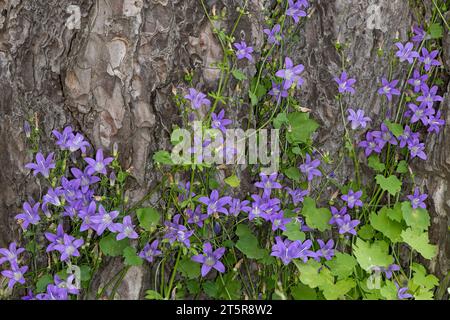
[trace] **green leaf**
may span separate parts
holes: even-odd
[[[125,264],[129,266],[141,266],[143,263],[143,259],[136,254],[136,249],[132,247],[128,247],[123,250],[123,255],[125,259]]]
[[[426,259],[431,259],[436,256],[437,250],[437,246],[429,243],[428,232],[423,232],[419,230],[415,230],[408,228],[407,230],[403,231],[401,235],[405,243],[407,243],[410,247],[418,252]]]
[[[430,218],[429,214],[427,210],[422,208],[413,209],[409,201],[402,202],[401,208],[403,215],[403,217],[407,225],[411,227],[412,229],[416,229],[422,231],[428,230],[428,228],[430,225]]]
[[[163,300],[163,297],[157,292],[153,290],[148,290],[147,289],[145,298],[149,300]]]
[[[317,122],[309,118],[309,113],[293,112],[288,115],[289,126],[287,134],[287,138],[290,143],[303,143],[307,142],[310,138],[311,134],[315,132],[319,126]]]
[[[296,167],[291,167],[285,170],[284,169],[284,174],[290,179],[294,181],[300,181],[300,172],[298,168]]]
[[[429,29],[428,32],[430,35],[431,39],[439,39],[443,37],[443,26],[439,23],[435,23],[431,24]]]
[[[307,285],[312,288],[322,287],[334,282],[334,278],[329,269],[323,267],[320,263],[312,259],[310,259],[305,263],[299,260],[295,259],[293,261],[300,273],[300,280],[303,284]]]
[[[387,215],[391,220],[399,222],[402,222],[403,218],[402,216],[403,216],[400,202],[397,202],[394,206],[393,208],[388,208],[386,209]]]
[[[224,178],[225,183],[232,187],[232,188],[236,188],[239,187],[240,183],[240,181],[236,175],[233,175],[229,177],[225,179]]]
[[[394,196],[399,192],[401,191],[402,182],[395,176],[392,175],[386,178],[382,175],[377,175],[376,178],[377,183],[380,185],[381,189],[388,192],[393,196]]]
[[[47,288],[48,284],[52,284],[53,282],[53,277],[47,273],[39,278],[36,284],[36,292],[39,293],[45,292]]]
[[[232,72],[232,74],[237,80],[242,81],[247,79],[247,77],[242,71],[237,69],[233,69]]]
[[[405,160],[401,160],[398,164],[396,170],[396,172],[402,174],[408,172],[408,165],[406,161]]]
[[[435,276],[431,274],[428,275],[424,266],[417,263],[413,263],[411,269],[412,269],[414,273],[412,281],[414,285],[420,286],[428,290],[430,290],[439,285],[439,279]]]
[[[186,278],[190,279],[194,279],[199,277],[200,275],[200,264],[193,261],[188,257],[184,257],[179,263],[180,271]]]
[[[353,247],[353,253],[362,269],[363,269],[369,272],[373,271],[373,267],[388,267],[393,261],[393,257],[388,254],[388,245],[383,241],[376,241],[372,243],[366,242],[358,237]]]
[[[146,207],[148,208],[141,208],[136,210],[136,213],[141,227],[147,231],[150,231],[158,225],[160,221],[161,217],[160,213],[155,209],[150,207]]]
[[[320,288],[323,290],[324,297],[328,300],[336,300],[341,297],[342,297],[349,291],[356,286],[356,282],[352,279],[343,279],[345,280],[340,280],[335,283],[328,283]]]
[[[288,119],[286,113],[282,112],[283,113],[278,113],[276,117],[273,120],[273,124],[275,129],[280,129],[283,124],[287,124],[288,123]]]
[[[323,232],[323,231],[331,229],[329,222],[331,218],[331,211],[327,208],[317,208],[316,205],[315,200],[309,197],[305,197],[303,204],[302,214],[306,219],[306,223],[310,228],[317,229]]]
[[[368,158],[368,166],[378,172],[381,172],[385,170],[385,164],[380,162],[379,157],[378,155],[373,155]]]
[[[99,243],[101,251],[105,254],[105,255],[114,257],[122,255],[122,254],[124,250],[128,245],[128,239],[124,239],[120,241],[116,241],[116,235],[112,233],[102,238]]]
[[[170,153],[167,151],[157,151],[153,156],[153,158],[154,162],[162,164],[171,165],[173,165],[174,164],[171,157]]]
[[[402,241],[401,240],[402,225],[399,222],[393,221],[387,217],[387,208],[385,207],[380,210],[378,216],[374,211],[370,215],[370,223],[374,229],[381,232],[394,243]]]
[[[237,300],[241,298],[241,282],[237,279],[234,278],[233,273],[232,274],[231,272],[224,275],[223,276],[223,280],[219,277],[217,277],[216,282],[216,286],[218,290],[217,294],[219,299],[228,299]]]
[[[203,286],[203,290],[209,297],[214,298],[218,298],[219,290],[219,289],[215,282],[209,280],[209,281],[204,282],[202,288]]]
[[[338,278],[338,280],[347,278],[353,274],[354,268],[357,264],[357,263],[354,257],[348,254],[344,253],[337,252],[335,256],[332,260],[326,261],[325,263],[330,269],[332,274]]]
[[[83,281],[88,281],[91,277],[91,270],[90,266],[86,265],[81,265],[80,268],[80,280]]]
[[[291,294],[295,300],[317,300],[317,295],[316,290],[309,287],[301,283],[300,283],[295,286],[291,288]]]
[[[359,229],[357,233],[359,237],[360,237],[365,240],[369,240],[373,238],[375,234],[375,231],[371,225],[367,224],[366,224]]]
[[[236,247],[246,256],[251,259],[262,259],[268,253],[259,247],[258,241],[256,237],[252,234],[248,226],[242,224],[238,224],[236,231],[236,235],[240,238],[239,239],[236,244]]]
[[[249,96],[251,101],[251,105],[254,106],[256,106],[258,103],[258,99],[256,95],[257,94],[255,94],[251,91],[249,91]]]
[[[301,228],[300,224],[293,220],[287,224],[286,225],[286,229],[283,233],[289,240],[294,241],[298,240],[303,241],[305,240],[305,233],[301,232],[300,228]]]
[[[383,297],[387,300],[398,300],[397,295],[397,289],[393,281],[386,281],[385,285],[380,289],[380,292]]]
[[[403,134],[404,130],[402,125],[400,124],[391,122],[387,120],[385,120],[385,123],[388,128],[392,133],[397,138]]]

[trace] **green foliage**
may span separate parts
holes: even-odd
[[[302,215],[305,216],[307,225],[312,228],[317,229],[322,232],[331,228],[330,224],[328,223],[331,218],[331,211],[327,208],[316,208],[316,204],[314,199],[307,197],[304,199],[303,206]]]
[[[123,251],[123,255],[125,260],[125,264],[129,266],[141,266],[143,263],[143,259],[138,256],[136,252],[136,249],[131,247],[126,247]]]
[[[309,118],[309,113],[294,112],[287,115],[289,128],[287,134],[287,138],[289,142],[293,144],[302,143],[306,143],[310,138],[311,134],[317,130],[319,126],[315,120]]]
[[[402,224],[398,223],[400,222],[393,221],[389,218],[387,213],[388,209],[385,207],[383,207],[378,214],[378,215],[373,211],[370,216],[370,221],[372,226],[375,230],[379,231],[392,241],[392,243],[400,242],[401,240]]]
[[[301,226],[298,222],[292,221],[287,224],[286,225],[286,229],[283,233],[289,240],[293,241],[297,240],[304,241],[306,236],[305,233],[300,230]]]
[[[235,188],[239,187],[240,183],[240,181],[236,175],[233,175],[229,177],[225,179],[224,178],[224,182],[233,188]]]
[[[406,242],[410,247],[418,252],[426,259],[432,259],[436,255],[437,251],[437,246],[429,244],[428,233],[415,229],[407,228],[409,229],[404,230],[401,235],[404,242]]]
[[[353,253],[358,263],[362,269],[370,272],[375,267],[388,267],[393,261],[393,257],[389,255],[388,244],[383,241],[377,240],[371,243],[358,238],[355,243],[353,247]]]
[[[422,208],[413,209],[410,202],[406,201],[401,204],[401,208],[403,215],[403,217],[407,225],[413,229],[416,229],[422,231],[428,230],[428,228],[430,225],[430,218],[429,214],[427,210]]]
[[[257,239],[246,225],[241,224],[237,225],[236,234],[239,238],[236,244],[236,248],[240,250],[245,256],[251,259],[255,259],[260,260],[266,258],[270,254],[265,250],[260,248]]]
[[[400,180],[395,176],[392,175],[388,177],[387,178],[382,175],[377,175],[375,178],[377,182],[380,186],[382,190],[386,191],[393,196],[394,196],[399,192],[400,192],[402,184]]]
[[[101,251],[106,255],[108,256],[115,257],[119,256],[123,254],[124,250],[128,245],[128,239],[126,239],[118,241],[116,239],[116,235],[111,233],[105,237],[102,238],[99,243]]]
[[[160,222],[161,217],[159,212],[156,209],[149,207],[145,208],[141,208],[136,210],[136,212],[139,222],[140,227],[147,231],[152,231]]]

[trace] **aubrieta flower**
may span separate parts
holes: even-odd
[[[194,231],[194,230],[189,231],[184,225],[180,224],[179,223],[181,216],[178,214],[173,217],[173,218],[172,222],[166,221],[165,224],[166,228],[167,226],[167,231],[165,235],[164,234],[164,238],[168,239],[171,244],[177,241],[185,245],[185,246],[189,248],[190,246],[190,242],[189,238],[193,235]]]
[[[234,198],[233,198],[231,202],[229,210],[229,214],[233,215],[234,216],[238,216],[241,212],[245,212],[248,213],[251,211],[251,207],[249,206],[250,202],[251,201],[245,200],[241,201],[240,199]]]
[[[398,282],[394,282],[395,285],[397,289],[397,296],[399,300],[401,300],[408,299],[414,297],[411,294],[407,293],[408,289],[408,287],[402,287],[402,288],[396,283]]]
[[[139,254],[139,258],[140,257],[146,260],[150,263],[152,263],[153,262],[155,257],[159,256],[162,252],[159,250],[158,249],[159,242],[158,240],[154,240],[151,244],[149,243],[146,244],[143,249]]]
[[[370,131],[366,133],[366,140],[361,141],[357,146],[365,148],[365,156],[368,157],[373,152],[380,154],[383,147],[377,141],[381,136],[381,132],[379,131]]]
[[[68,294],[78,295],[79,293],[79,289],[74,283],[75,279],[75,275],[71,274],[64,280],[63,280],[57,275],[54,276],[54,284],[58,287],[67,291]]]
[[[236,52],[237,59],[240,60],[245,58],[249,60],[249,61],[253,61],[253,58],[251,54],[254,50],[253,47],[248,47],[245,41],[241,41],[240,43],[234,43],[234,47],[237,49]]]
[[[394,271],[399,271],[401,267],[395,264],[392,264],[387,267],[389,268],[381,268],[381,271],[385,273],[386,278],[389,279],[391,278]]]
[[[47,289],[46,293],[43,293],[36,295],[36,299],[39,300],[67,300],[69,299],[68,294],[68,290],[64,288],[60,288],[59,286],[52,284],[47,285]]]
[[[413,43],[409,42],[404,45],[402,43],[398,42],[394,44],[397,46],[398,50],[396,54],[397,57],[399,58],[400,62],[408,61],[409,64],[412,64],[414,62],[414,58],[418,58],[419,57],[419,53],[418,52],[413,50],[414,48]]]
[[[292,220],[289,218],[284,218],[284,212],[282,211],[278,211],[280,212],[270,215],[269,217],[272,224],[272,231],[280,230],[285,231],[286,229],[286,224],[290,222]]]
[[[36,155],[36,163],[29,163],[25,165],[25,169],[26,168],[33,170],[33,175],[35,176],[39,173],[41,173],[45,178],[49,178],[50,173],[50,169],[54,169],[55,168],[55,164],[53,160],[53,156],[54,154],[53,152],[49,154],[46,159],[39,151]]]
[[[355,207],[362,207],[363,205],[362,201],[360,199],[362,195],[362,190],[355,192],[351,189],[350,189],[347,194],[342,195],[341,198],[343,201],[347,202],[347,206],[351,209]]]
[[[105,175],[107,174],[106,167],[109,164],[114,160],[112,157],[104,158],[102,149],[98,149],[96,153],[96,159],[86,157],[86,158],[83,159],[88,163],[87,169],[87,173],[89,174],[100,173]]]
[[[414,35],[411,39],[417,46],[419,44],[425,39],[426,33],[422,27],[417,25],[414,25],[413,27],[413,31]]]
[[[91,146],[88,142],[83,139],[85,139],[83,135],[79,133],[76,133],[78,134],[72,136],[67,142],[66,146],[70,152],[74,152],[78,150],[81,150],[84,155],[86,152],[86,148]]]
[[[355,90],[352,86],[356,83],[356,79],[350,78],[348,78],[348,76],[346,72],[344,72],[346,71],[342,72],[340,77],[335,77],[334,80],[338,85],[338,87],[339,93],[343,93],[348,92],[351,94],[355,94]]]
[[[435,110],[432,108],[427,107],[422,105],[418,106],[412,103],[408,103],[408,107],[412,114],[410,121],[411,123],[415,123],[419,121],[420,121],[425,125],[429,124],[428,123],[428,117],[434,114]]]
[[[386,144],[387,143],[394,145],[397,145],[398,143],[394,135],[384,123],[381,123],[381,130],[379,136],[380,137],[375,138],[375,139],[382,149]]]
[[[101,204],[100,203],[98,214],[95,215],[90,218],[90,221],[96,224],[96,231],[98,235],[102,235],[105,230],[108,230],[115,233],[118,232],[119,228],[117,224],[115,222],[114,224],[114,219],[119,215],[119,211],[115,211],[107,212]]]
[[[312,181],[314,178],[314,176],[320,177],[323,174],[316,168],[320,166],[320,160],[316,159],[312,160],[310,155],[306,153],[306,158],[305,162],[301,165],[299,167],[300,171],[306,175],[308,181]]]
[[[426,194],[421,194],[419,189],[420,188],[416,187],[413,194],[412,195],[408,195],[407,197],[410,201],[411,205],[413,209],[421,208],[426,209],[426,205],[424,202],[428,197],[428,195]]]
[[[128,215],[123,218],[123,222],[120,224],[116,224],[116,227],[114,228],[118,233],[116,238],[118,241],[122,240],[126,238],[132,239],[136,239],[139,237],[134,228],[135,227],[132,222],[131,218],[132,217]]]
[[[208,242],[203,245],[203,254],[192,256],[192,261],[202,264],[201,273],[202,277],[204,277],[213,269],[214,269],[221,273],[225,273],[225,267],[220,260],[225,252],[225,248],[221,247],[213,251],[211,243]]]
[[[429,71],[433,66],[439,66],[441,65],[440,61],[434,59],[438,56],[439,52],[438,50],[433,50],[435,51],[430,52],[424,47],[423,46],[421,53],[422,54],[419,58],[419,60],[424,66],[425,71]]]
[[[56,234],[51,233],[49,232],[45,232],[45,237],[50,243],[47,247],[46,252],[50,252],[56,250],[55,247],[56,245],[63,244],[64,242],[64,237],[65,233],[63,229],[63,225],[59,224],[56,231]]]
[[[311,255],[315,260],[320,261],[321,256],[327,260],[331,260],[333,257],[335,253],[334,252],[334,243],[333,239],[331,239],[325,244],[324,240],[318,239],[317,242],[319,243],[320,249],[315,252],[314,251]]]
[[[30,224],[35,225],[37,225],[40,220],[39,212],[40,203],[38,202],[32,205],[30,203],[26,202],[23,205],[23,212],[15,216],[16,221],[17,220],[24,230],[28,230],[27,229]]]
[[[88,167],[86,167],[83,172],[79,169],[74,167],[70,169],[71,172],[75,178],[75,179],[71,181],[75,181],[77,188],[81,188],[81,192],[85,193],[89,190],[90,186],[102,180],[98,177],[88,173],[88,171],[90,171]]]
[[[25,284],[25,280],[24,275],[27,270],[28,270],[28,266],[25,266],[19,267],[17,263],[12,261],[11,266],[11,270],[3,270],[1,273],[3,276],[9,279],[8,286],[8,288],[12,289],[16,283],[23,284]]]
[[[411,158],[419,157],[420,158],[423,160],[427,160],[427,157],[424,151],[425,149],[425,144],[420,142],[419,139],[415,138],[408,142],[408,148],[410,152],[411,156]]]
[[[292,17],[295,23],[299,22],[300,17],[305,17],[307,16],[306,12],[301,8],[305,7],[304,4],[305,1],[298,1],[294,2],[293,0],[289,0],[288,3],[288,8],[286,12],[286,15]]]
[[[281,100],[281,98],[285,98],[289,95],[287,90],[285,89],[284,88],[284,83],[280,84],[278,84],[273,81],[272,82],[272,89],[267,93],[270,95],[275,98],[275,100],[279,103]]]
[[[400,148],[404,148],[408,143],[414,139],[419,137],[419,133],[414,133],[408,125],[405,125],[403,132],[398,138]]]
[[[428,76],[427,74],[421,75],[419,71],[416,69],[415,68],[412,78],[408,80],[408,84],[412,85],[414,88],[414,92],[417,93],[424,89],[424,85],[426,85],[426,81],[428,80]]]
[[[355,227],[360,224],[360,220],[351,220],[350,214],[346,214],[343,218],[337,219],[336,222],[339,228],[339,234],[344,234],[349,233],[353,235],[356,235]]]
[[[262,211],[261,218],[262,218],[267,221],[269,221],[270,220],[272,215],[276,214],[280,209],[280,203],[281,203],[280,199],[276,198],[269,198],[269,196],[263,194],[262,200],[263,202],[260,207]]]
[[[280,189],[282,188],[281,184],[276,181],[277,179],[277,173],[273,173],[269,175],[263,174],[265,173],[260,173],[261,181],[254,183],[255,187],[259,188],[264,189],[264,193],[267,195],[270,195],[272,189]]]
[[[80,231],[82,232],[90,229],[92,230],[96,230],[97,228],[97,224],[92,221],[92,216],[93,218],[96,214],[96,203],[95,201],[91,201],[87,207],[80,210],[78,216],[82,219],[82,223],[80,227]]]
[[[302,243],[300,240],[298,240],[291,242],[290,240],[286,239],[283,241],[281,237],[277,236],[275,239],[276,243],[272,247],[271,256],[274,256],[280,258],[284,265],[288,265],[292,260],[299,258],[303,260],[303,262],[307,262],[308,258],[313,253],[309,249],[311,248],[312,244],[311,240],[307,240]]]
[[[226,133],[226,126],[227,126],[232,123],[232,121],[224,118],[225,116],[225,110],[223,109],[218,113],[220,114],[212,113],[211,116],[211,126],[212,128],[221,130],[224,133]]]
[[[213,190],[210,195],[210,197],[201,197],[197,200],[207,206],[207,212],[208,216],[210,216],[216,213],[222,213],[226,215],[228,215],[228,211],[225,207],[225,205],[229,205],[231,202],[231,197],[227,196],[220,198],[219,199],[219,194],[218,190]]]
[[[68,148],[67,144],[69,140],[73,135],[73,129],[69,126],[65,128],[61,134],[59,131],[55,130],[52,131],[52,133],[56,138],[57,139],[56,144],[61,148],[59,149],[64,150],[68,149]]]
[[[349,115],[347,119],[351,122],[351,126],[352,130],[355,130],[359,128],[359,127],[366,128],[367,124],[367,122],[371,121],[370,117],[364,116],[364,111],[361,109],[359,109],[355,112],[353,109],[349,108],[348,111]]]
[[[54,246],[54,249],[60,252],[61,254],[61,261],[66,261],[72,257],[79,257],[80,255],[78,248],[82,246],[84,244],[84,240],[82,238],[78,239],[76,239],[72,236],[65,234],[63,238],[63,242]]]
[[[332,206],[329,208],[331,209],[332,217],[329,222],[330,225],[337,224],[337,220],[340,219],[342,219],[347,213],[347,207],[344,206],[341,210],[338,210],[336,207]]]
[[[11,264],[15,262],[17,263],[18,255],[25,251],[25,249],[23,248],[17,248],[17,244],[15,242],[11,242],[13,243],[10,243],[8,249],[4,248],[0,248],[0,255],[4,256],[0,259],[0,265],[1,265],[6,262],[8,262]]]
[[[276,24],[271,30],[267,28],[262,31],[268,36],[268,43],[270,44],[274,44],[279,45],[280,43],[279,38],[282,38],[282,35],[280,34],[281,26],[278,24]]]
[[[292,61],[289,57],[285,57],[285,69],[282,69],[276,72],[276,76],[281,78],[284,79],[283,86],[284,89],[287,90],[294,84],[296,84],[297,88],[301,86],[303,84],[304,80],[300,76],[300,74],[304,71],[304,67],[302,64],[296,65],[294,66]]]
[[[191,191],[191,185],[189,181],[185,183],[183,182],[179,182],[178,184],[178,188],[180,192],[179,197],[178,195],[178,200],[181,202],[191,197],[191,198],[195,197],[196,194],[195,193]]]
[[[203,227],[204,222],[208,217],[208,215],[206,214],[202,214],[201,207],[199,204],[195,209],[196,210],[189,209],[191,208],[186,209],[186,214],[188,218],[187,223],[194,224],[195,224],[200,227]]]
[[[434,103],[435,102],[439,102],[443,101],[443,98],[437,94],[438,87],[434,86],[430,89],[425,83],[422,89],[422,96],[419,96],[417,99],[418,102],[421,102],[420,106],[425,107],[432,108]]]
[[[308,195],[309,193],[309,191],[308,190],[296,189],[292,189],[288,187],[284,188],[287,190],[289,195],[291,196],[293,204],[296,205],[303,202],[304,201],[304,197]]]
[[[433,132],[439,133],[440,129],[440,127],[444,125],[445,124],[445,120],[441,119],[441,112],[439,111],[437,111],[436,115],[431,115],[429,116],[427,125],[429,126],[427,131],[431,133],[431,132],[435,131]]]
[[[211,103],[209,99],[205,98],[207,97],[204,93],[200,92],[193,88],[189,88],[189,94],[184,96],[184,98],[190,101],[193,109],[200,109],[203,105],[207,107],[210,107]]]
[[[256,218],[260,218],[263,217],[264,213],[264,209],[263,207],[266,201],[258,195],[251,195],[251,197],[253,200],[251,204],[252,205],[250,211],[249,210],[249,215],[248,217],[250,221],[251,221]]]
[[[382,78],[382,87],[378,90],[378,94],[383,95],[385,95],[389,102],[390,100],[391,102],[393,94],[394,95],[400,95],[400,91],[399,90],[395,88],[399,81],[398,80],[394,80],[390,82],[385,78]]]

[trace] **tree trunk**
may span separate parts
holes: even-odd
[[[179,111],[172,100],[173,91],[187,89],[183,79],[186,71],[194,71],[194,84],[204,92],[215,89],[220,73],[210,65],[221,60],[222,51],[199,0],[0,0],[0,148],[0,247],[18,236],[18,229],[13,218],[28,195],[38,197],[42,190],[23,165],[33,160],[22,129],[25,120],[36,122],[40,130],[40,149],[47,154],[53,147],[52,130],[71,125],[86,136],[95,147],[111,150],[114,143],[118,143],[122,166],[131,170],[133,179],[128,188],[130,204],[138,202],[160,178],[152,167],[152,155],[156,150],[169,149],[172,126],[180,123]],[[322,126],[314,141],[322,151],[329,151],[332,156],[342,152],[343,127],[339,107],[333,102],[337,91],[332,79],[340,70],[340,59],[335,50],[336,41],[348,45],[348,72],[357,76],[357,93],[350,102],[378,121],[384,116],[380,99],[375,90],[388,70],[388,60],[377,55],[378,50],[391,48],[396,37],[405,42],[415,17],[407,0],[317,0],[312,2],[310,16],[299,30],[298,38],[289,43],[286,52],[296,61],[305,65],[305,84],[299,92],[303,106],[310,108]],[[447,275],[449,250],[448,241],[448,185],[450,180],[449,129],[448,124],[442,133],[428,142],[430,159],[424,167],[419,164],[412,169],[428,188],[432,216],[431,241],[438,245],[439,256],[431,262],[431,270],[441,277]],[[250,0],[248,4],[249,15],[243,17],[235,33],[237,39],[242,38],[253,46],[257,57],[263,44],[264,12],[270,9],[274,1]],[[146,267],[134,267],[128,271],[118,292],[121,298],[141,298],[144,290],[149,288],[150,274]],[[236,7],[245,5],[243,0],[205,0],[208,10],[226,10],[229,29],[237,16]],[[98,285],[121,269],[120,261],[111,261],[96,281]],[[226,109],[231,119],[242,120],[250,107],[245,104],[239,108]],[[336,174],[343,183],[352,176],[352,164],[349,160]],[[450,116],[447,109],[450,99],[448,92],[441,92],[447,97],[441,108],[450,124]],[[450,67],[450,42],[447,34],[445,51],[446,67]],[[254,75],[256,68],[251,64],[243,70],[250,76]],[[81,15],[79,26],[76,19],[77,6]],[[238,91],[230,90],[230,95],[238,96]],[[395,77],[407,71],[399,69]]]

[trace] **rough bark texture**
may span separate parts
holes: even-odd
[[[179,113],[171,99],[172,91],[178,89],[187,70],[195,70],[194,82],[199,89],[206,91],[215,88],[220,73],[210,65],[222,58],[222,52],[198,0],[0,0],[0,186],[0,247],[18,235],[13,218],[28,195],[39,196],[40,188],[23,167],[32,159],[26,148],[22,127],[25,120],[36,115],[42,138],[42,149],[46,154],[52,147],[51,131],[70,124],[85,134],[93,145],[109,150],[118,141],[123,167],[132,168],[133,180],[129,187],[131,202],[139,200],[158,179],[152,167],[151,157],[154,151],[169,147],[169,135],[173,125],[180,122]],[[323,127],[316,138],[317,146],[334,154],[342,151],[341,140],[343,129],[338,107],[333,101],[336,91],[331,78],[340,70],[340,62],[334,46],[335,42],[348,43],[348,71],[358,77],[357,94],[351,98],[351,104],[364,109],[371,117],[380,121],[384,111],[375,89],[388,68],[387,60],[376,55],[378,49],[391,47],[395,37],[405,40],[414,19],[407,0],[318,0],[312,2],[311,16],[299,31],[299,40],[289,43],[292,60],[305,64],[305,85],[299,93],[305,107],[309,107]],[[439,256],[431,264],[431,270],[440,276],[447,274],[449,187],[450,175],[449,126],[443,133],[428,143],[430,159],[425,167],[419,165],[413,169],[424,182],[431,196],[432,219],[431,240],[438,245]],[[270,6],[270,1],[250,0],[248,8],[251,14],[243,18],[235,35],[252,43],[258,55],[262,45],[263,14]],[[139,298],[149,286],[150,276],[147,267],[130,269],[118,293],[121,298]],[[244,2],[238,0],[204,1],[218,10],[227,9],[230,25],[236,16],[235,8]],[[81,10],[81,29],[70,29],[65,25],[69,15],[66,11],[69,5],[78,5]],[[103,283],[120,269],[119,263],[112,260],[95,282]],[[248,106],[228,110],[234,120],[243,118]],[[352,175],[351,162],[337,173],[343,182]],[[447,34],[445,49],[446,65],[450,67],[450,41]],[[450,123],[448,109],[450,95],[445,93],[446,99],[441,108]],[[251,76],[257,70],[251,65],[244,70]]]

